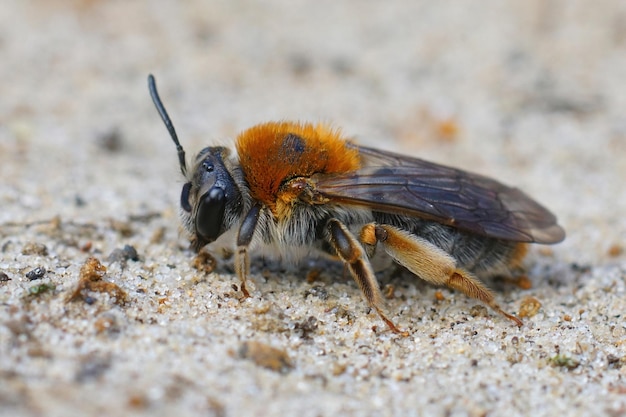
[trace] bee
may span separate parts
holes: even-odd
[[[396,262],[427,282],[452,288],[480,301],[521,326],[521,320],[503,310],[479,277],[507,274],[521,263],[529,243],[553,244],[564,240],[565,234],[552,213],[518,189],[507,186],[487,177],[408,156],[358,145],[327,125],[284,121],[259,124],[241,132],[235,140],[236,156],[226,147],[210,146],[200,150],[188,170],[185,154],[172,123],[159,97],[154,77],[150,75],[147,80],[152,99],[177,149],[180,169],[187,182],[182,187],[180,202],[182,223],[196,251],[232,230],[236,230],[235,269],[244,299],[250,296],[246,283],[250,274],[250,253],[253,249],[272,248],[282,260],[298,261],[316,252],[325,253],[342,262],[358,285],[368,303],[392,332],[404,334],[385,313],[381,291],[370,260],[377,250],[382,250]]]

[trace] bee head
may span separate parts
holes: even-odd
[[[232,226],[241,215],[243,208],[243,200],[235,177],[241,182],[242,175],[236,164],[228,159],[230,153],[228,149],[223,147],[208,147],[204,149],[196,156],[194,165],[190,172],[187,168],[184,149],[180,144],[172,123],[161,101],[157,91],[154,77],[149,75],[148,80],[149,88],[153,101],[177,148],[180,168],[187,181],[183,186],[180,199],[182,221],[185,228],[192,237],[192,242],[194,249],[199,250],[205,245],[214,241]]]
[[[243,208],[241,192],[231,172],[237,175],[237,170],[233,163],[228,158],[230,151],[223,147],[207,147],[198,154],[194,167],[190,174],[189,181],[183,187],[181,194],[181,203],[183,221],[188,231],[195,237],[194,247],[198,250],[203,246],[214,241],[231,227],[241,215]]]

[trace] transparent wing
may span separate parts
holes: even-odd
[[[517,188],[509,187],[487,177],[418,159],[365,147],[358,147],[364,161],[364,167],[347,175],[319,176],[313,178],[317,192],[333,201],[344,204],[365,206],[377,211],[410,215],[431,220],[484,236],[519,242],[556,243],[564,240],[565,234],[552,213]]]

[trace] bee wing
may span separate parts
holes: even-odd
[[[364,147],[358,147],[364,162],[364,167],[348,174],[314,177],[317,192],[333,201],[345,204],[369,207],[377,211],[414,216],[431,220],[484,236],[519,242],[556,243],[562,241],[565,236],[564,230],[558,225],[554,215],[519,189],[506,186],[492,179],[480,175],[414,158]]]

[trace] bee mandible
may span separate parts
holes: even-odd
[[[384,310],[383,298],[369,258],[380,248],[395,261],[423,280],[455,289],[482,302],[520,326],[521,320],[503,310],[479,277],[507,274],[518,265],[526,253],[528,243],[552,244],[564,240],[565,234],[552,213],[521,191],[484,176],[403,155],[358,145],[327,125],[284,121],[259,124],[240,133],[235,141],[236,157],[227,147],[215,146],[202,149],[188,168],[184,152],[172,123],[158,95],[154,78],[151,74],[147,80],[153,101],[177,148],[180,170],[186,179],[180,198],[182,223],[196,252],[232,229],[236,229],[235,267],[243,297],[250,297],[246,284],[250,271],[250,251],[255,248],[270,248],[282,259],[293,263],[319,251],[343,262],[358,285],[368,303],[393,332],[404,334],[387,316]]]

